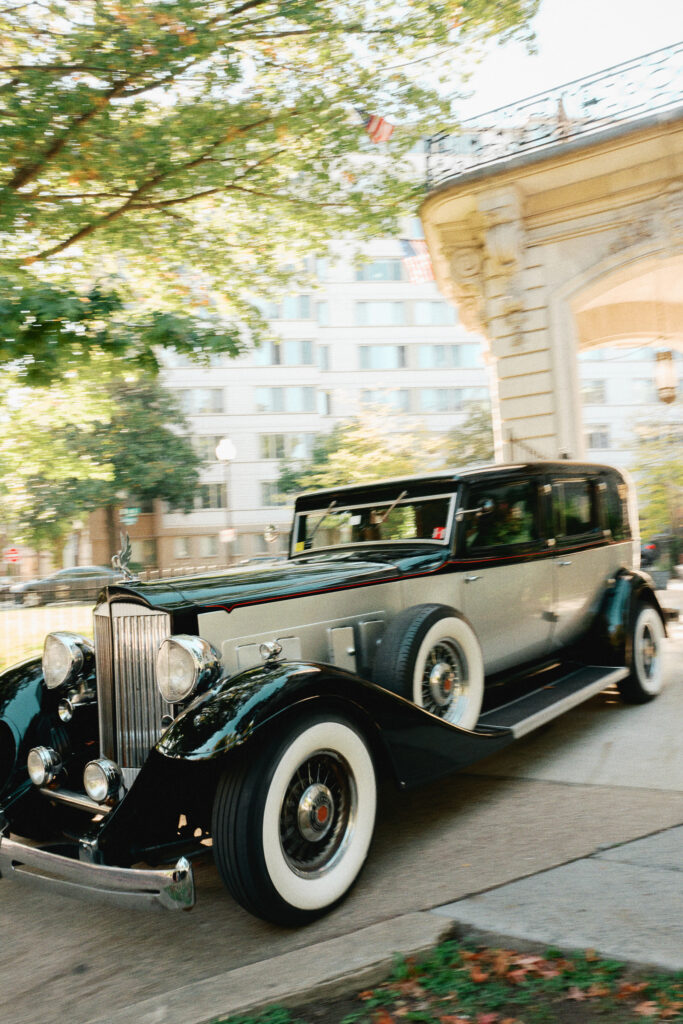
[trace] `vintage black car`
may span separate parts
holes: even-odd
[[[247,910],[276,923],[301,924],[332,908],[348,892],[364,864],[373,835],[379,775],[389,776],[401,788],[427,782],[475,762],[611,685],[629,702],[649,702],[661,689],[665,619],[648,576],[640,572],[634,493],[624,475],[611,467],[562,461],[491,467],[333,489],[301,496],[296,501],[288,561],[184,579],[109,584],[94,609],[94,642],[62,631],[47,636],[43,656],[0,674],[0,873],[4,877],[80,890],[128,904],[156,902],[185,909],[195,902],[191,859],[212,845],[215,862],[228,890]]]

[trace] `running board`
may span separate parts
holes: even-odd
[[[533,692],[483,714],[476,729],[490,727],[509,730],[515,739],[520,738],[628,676],[629,670],[623,667],[587,666],[575,670]]]

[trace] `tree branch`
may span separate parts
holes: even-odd
[[[126,201],[120,206],[96,219],[73,234],[63,241],[39,253],[24,260],[24,265],[30,265],[61,253],[73,245],[88,237],[104,226],[119,218],[135,206],[138,199],[155,188],[163,181],[182,171],[188,171],[209,159],[212,153],[229,139],[235,138],[233,133],[215,140],[201,155],[180,165],[154,175],[132,192]],[[266,117],[236,130],[238,135],[269,122],[272,118]]]

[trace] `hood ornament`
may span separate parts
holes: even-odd
[[[134,575],[129,568],[129,563],[132,556],[132,547],[129,534],[121,532],[120,536],[121,538],[122,547],[120,551],[112,557],[111,562],[113,568],[121,571],[124,577],[127,582],[139,582],[139,578]]]

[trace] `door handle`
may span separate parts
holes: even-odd
[[[471,583],[481,579],[481,577],[477,575],[472,575],[474,576],[466,576],[464,579],[465,583]]]
[[[573,562],[570,560],[561,560],[557,562],[557,564],[562,567],[570,566]]]

